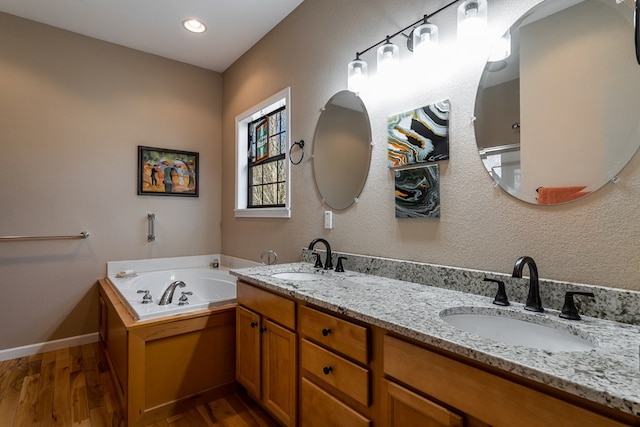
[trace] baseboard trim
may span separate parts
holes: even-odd
[[[66,338],[52,341],[45,342],[19,347],[12,348],[8,349],[0,350],[0,361],[8,360],[37,354],[85,344],[97,342],[99,338],[98,332],[94,333]]]

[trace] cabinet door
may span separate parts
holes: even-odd
[[[261,395],[260,366],[260,332],[261,328],[259,315],[238,305],[236,312],[236,378],[239,383],[245,387],[250,395],[259,400]]]
[[[423,426],[434,427],[463,427],[464,423],[462,417],[434,403],[429,400],[391,382],[384,380],[383,385],[384,392],[383,396],[384,401],[387,425],[389,427]]]
[[[301,380],[301,395],[300,399],[301,403],[300,425],[304,427],[372,427],[372,422],[342,402],[320,388],[304,377]],[[426,424],[396,424],[397,427],[422,427]]]
[[[262,361],[263,377],[263,403],[268,410],[286,426],[295,426],[296,414],[297,363],[296,352],[296,334],[268,320],[264,319],[262,333],[263,357]]]

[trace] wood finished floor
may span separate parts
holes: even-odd
[[[43,427],[51,426],[120,427],[125,426],[118,400],[102,348],[98,343],[83,345],[0,362],[0,427],[16,426]],[[260,408],[241,392],[199,406],[188,411],[154,423],[148,426],[193,427],[205,426],[224,427],[277,427],[276,423]]]

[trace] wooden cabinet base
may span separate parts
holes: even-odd
[[[156,419],[181,412],[190,405],[234,392],[235,382],[235,306],[231,305],[213,310],[197,312],[158,320],[139,322],[134,320],[118,298],[108,281],[100,280],[99,285],[100,296],[105,303],[106,313],[101,313],[101,321],[108,323],[99,327],[107,332],[103,342],[114,381],[118,386],[120,398],[129,426],[151,423]]]

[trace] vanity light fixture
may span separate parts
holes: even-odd
[[[202,33],[206,31],[206,26],[200,21],[196,19],[187,19],[182,22],[183,27],[187,30],[194,33]]]
[[[458,40],[462,42],[470,42],[476,40],[481,39],[486,31],[487,21],[487,0],[466,0],[458,7],[457,20],[457,26]]]
[[[414,55],[422,57],[426,56],[438,46],[438,29],[437,25],[428,22],[428,17],[426,14],[423,19],[423,24],[413,29],[411,40],[411,46],[409,46],[409,40],[407,40],[409,50],[413,49]]]
[[[399,65],[400,56],[399,55],[399,47],[391,42],[389,36],[387,36],[385,43],[380,46],[377,50],[377,71],[379,75],[382,75],[387,77],[393,75],[393,74]]]
[[[358,53],[356,58],[348,64],[348,90],[355,93],[359,93],[363,90],[367,80],[368,76],[368,66],[366,62],[360,59]]]
[[[387,36],[382,40],[363,50],[356,53],[355,59],[348,64],[348,90],[357,93],[361,91],[367,78],[367,63],[361,59],[362,55],[374,48],[378,47],[377,54],[378,73],[387,74],[388,69],[397,67],[399,63],[399,47],[391,42],[393,38],[401,34],[407,38],[407,48],[414,53],[414,56],[423,58],[437,46],[438,40],[438,27],[427,20],[462,0],[454,0],[432,13],[423,15],[421,19],[405,27],[393,34]],[[476,18],[477,15],[484,18],[484,24],[486,28],[487,0],[467,0],[462,3],[465,16]],[[472,20],[470,29],[469,22],[465,22],[468,28],[466,31],[472,32],[474,27],[478,27],[478,22]],[[411,28],[409,36],[403,33]],[[460,19],[458,15],[458,25],[460,25]]]

